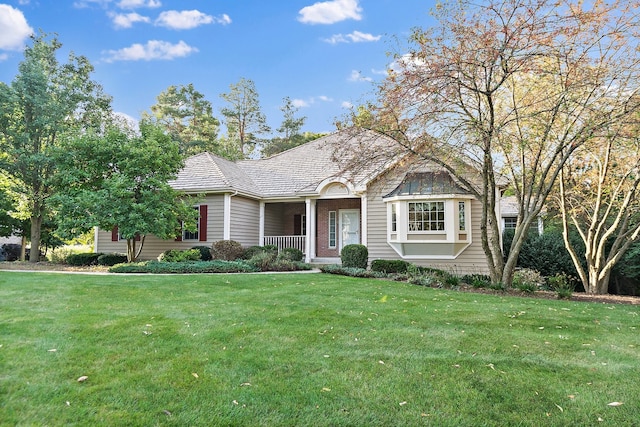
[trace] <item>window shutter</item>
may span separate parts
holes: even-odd
[[[208,209],[208,205],[204,204],[200,206],[200,210],[199,215],[200,213],[199,226],[199,241],[203,242],[207,242],[207,221]]]
[[[118,228],[119,227],[115,226],[112,228],[111,235],[111,240],[112,242],[116,242],[119,240],[118,237]]]

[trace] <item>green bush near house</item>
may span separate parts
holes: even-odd
[[[366,269],[368,264],[368,250],[366,246],[359,244],[351,244],[344,247],[341,252],[341,262],[343,267],[349,267]]]
[[[165,274],[183,274],[206,273],[237,273],[242,272],[246,273],[260,271],[246,262],[236,261],[226,261],[214,260],[212,261],[194,261],[172,262],[164,262],[152,261],[136,263],[120,264],[114,266],[109,269],[109,272],[116,273],[142,273]]]
[[[65,262],[69,265],[74,266],[84,266],[97,265],[98,259],[104,253],[78,253],[74,254],[67,255]]]
[[[402,260],[389,260],[377,259],[372,261],[371,266],[371,270],[375,271],[382,272],[389,274],[402,274],[407,273],[407,268],[410,263],[406,261]]]
[[[255,255],[260,254],[267,252],[277,255],[278,251],[278,247],[274,245],[266,245],[264,246],[252,246],[244,250],[243,255],[242,253],[242,258],[248,260],[254,257]]]
[[[231,261],[241,259],[245,250],[239,242],[232,240],[219,240],[221,241],[214,242],[212,246],[211,252],[213,259]]]
[[[209,246],[195,246],[190,249],[195,249],[199,251],[200,253],[200,260],[205,261],[207,261],[212,260],[211,249]]]
[[[278,254],[278,258],[282,260],[298,261],[302,261],[304,257],[304,255],[302,251],[296,248],[285,248]]]
[[[182,250],[178,250],[172,249],[164,252],[158,257],[158,261],[169,262],[177,262],[200,261],[201,259],[201,252],[197,249]]]
[[[127,262],[127,254],[121,254],[113,253],[111,254],[104,254],[100,255],[97,259],[97,264],[103,266],[114,266],[114,265]]]

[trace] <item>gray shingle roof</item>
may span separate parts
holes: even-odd
[[[345,177],[356,185],[374,177],[384,167],[380,163],[368,162],[355,172],[343,171],[343,163],[339,159],[344,156],[358,156],[365,145],[369,149],[387,149],[395,144],[392,140],[372,131],[361,132],[356,135],[348,131],[340,131],[265,159],[232,162],[208,153],[202,153],[188,158],[183,169],[171,184],[177,190],[188,192],[214,192],[237,191],[258,197],[289,197],[315,192],[320,182],[333,177]]]

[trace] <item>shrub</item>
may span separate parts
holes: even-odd
[[[461,280],[475,288],[488,288],[491,284],[491,280],[488,275],[476,274],[464,275]]]
[[[108,271],[115,273],[128,273],[179,274],[210,273],[245,273],[258,271],[254,267],[245,262],[239,261],[229,261],[213,260],[211,261],[166,262],[150,261],[137,263],[119,264],[112,267]]]
[[[324,273],[341,275],[354,277],[369,278],[385,278],[386,274],[365,269],[366,268],[350,267],[346,267],[343,265],[338,265],[333,264],[329,265],[321,266],[320,270]]]
[[[104,266],[114,266],[114,265],[127,262],[127,255],[114,253],[112,254],[104,254],[100,255],[97,259],[97,264]]]
[[[211,250],[212,249],[207,246],[194,246],[194,247],[190,249],[197,249],[200,253],[200,260],[204,261],[208,261],[212,260]]]
[[[16,244],[6,243],[8,244],[3,244],[0,250],[0,260],[7,261],[15,261],[19,260],[21,251],[21,244]]]
[[[276,258],[276,254],[270,251],[262,251],[257,253],[246,262],[253,266],[260,271],[271,271],[271,266],[274,262]]]
[[[158,261],[167,262],[176,262],[201,261],[201,252],[197,249],[190,249],[188,250],[168,250],[164,252],[158,256]]]
[[[548,278],[548,282],[551,289],[557,293],[558,299],[570,299],[572,295],[574,289],[574,285],[570,279],[566,274],[558,274]]]
[[[104,253],[78,253],[76,254],[70,254],[66,259],[66,264],[73,266],[85,266],[96,265],[98,258]]]
[[[366,269],[368,262],[368,251],[365,245],[358,244],[351,244],[344,247],[341,252],[341,262],[343,267],[348,267]]]
[[[213,243],[212,247],[211,252],[213,259],[231,261],[236,260],[241,258],[244,252],[242,245],[238,242],[233,240],[221,240]]]
[[[387,260],[377,259],[372,261],[371,266],[371,270],[375,271],[384,272],[388,274],[403,274],[407,273],[408,262],[403,260]]]
[[[525,269],[518,269],[514,274],[512,286],[522,291],[527,292],[533,292],[540,289],[544,287],[545,283],[544,277],[538,272],[532,269]]]
[[[267,250],[262,246],[251,246],[246,249],[243,253],[242,258],[248,260],[258,254],[263,253]]]
[[[278,255],[278,259],[284,260],[297,261],[302,261],[304,257],[304,255],[302,251],[296,248],[284,248]]]

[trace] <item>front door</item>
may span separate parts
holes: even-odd
[[[360,244],[360,211],[356,209],[354,210],[340,210],[339,213],[339,248],[340,252],[344,246],[351,244]]]

